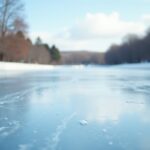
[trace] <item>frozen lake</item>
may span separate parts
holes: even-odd
[[[4,70],[6,71],[0,71],[0,150],[150,150],[150,64],[144,64],[142,65],[126,65],[111,67],[99,67],[93,66],[83,67],[85,66],[55,67],[48,71],[45,70],[41,71],[33,70],[22,72]]]

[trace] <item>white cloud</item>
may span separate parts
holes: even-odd
[[[150,25],[150,14],[146,14],[142,16],[142,19],[144,23]]]
[[[107,49],[112,43],[119,43],[124,36],[131,33],[136,34],[142,35],[150,24],[150,14],[142,15],[144,16],[139,16],[139,20],[133,21],[124,20],[120,15],[118,12],[114,12],[109,14],[101,13],[87,13],[83,19],[80,19],[71,27],[66,28],[58,32],[51,35],[48,35],[50,34],[45,32],[41,33],[37,33],[43,38],[43,40],[51,44],[53,43],[57,45],[60,49],[73,50],[96,50],[103,51]]]
[[[100,13],[94,14],[88,13],[84,19],[83,21],[79,21],[76,26],[71,29],[70,28],[70,32],[71,38],[84,39],[88,38],[93,39],[102,38],[106,38],[121,37],[129,33],[141,33],[144,31],[145,27],[142,23],[138,22],[134,22],[126,21],[122,20],[119,14],[120,13],[115,12],[114,13],[108,14]]]

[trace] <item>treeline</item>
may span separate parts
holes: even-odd
[[[54,64],[59,62],[60,58],[60,53],[58,49],[54,45],[50,47],[48,44],[43,43],[41,39],[39,38],[38,37],[34,45],[31,40],[27,37],[28,26],[24,18],[24,5],[21,0],[1,0],[0,3],[0,61],[22,62],[36,63],[45,64],[53,63]]]
[[[23,36],[27,33],[27,29],[28,27],[24,19],[23,14],[24,5],[23,4],[20,0],[1,0],[0,3],[0,60],[9,61],[13,61],[26,60],[27,58],[28,52],[29,50],[30,40],[24,37],[26,36]]]
[[[100,64],[104,64],[104,54],[102,53],[96,52],[80,51],[69,51],[67,52],[61,52],[61,58],[60,62],[61,64],[70,65],[75,65],[73,64],[77,65],[82,64],[86,65],[91,64],[96,65]]]
[[[33,44],[30,48],[29,53],[28,62],[32,63],[47,64],[58,64],[61,58],[61,55],[59,49],[54,45],[51,46],[51,48],[48,44],[41,42],[43,41],[39,38],[41,37],[38,37],[35,43],[36,44]]]
[[[14,34],[7,34],[4,38],[0,37],[0,60],[3,61],[11,61],[9,62],[16,61],[14,62],[23,61],[27,61],[29,52],[29,50],[32,44],[31,43],[30,39],[26,38],[22,32],[17,32],[16,34],[12,33]]]
[[[148,31],[145,36],[141,38],[136,35],[130,35],[125,38],[123,43],[119,45],[112,45],[109,49],[105,54],[105,63],[108,64],[115,64],[128,63],[132,63],[149,62],[150,60],[150,31]]]
[[[19,31],[17,33],[13,33],[5,35],[5,37],[0,37],[0,61],[19,62],[31,63],[46,64],[55,64],[59,63],[61,56],[59,49],[54,45],[51,46],[51,48],[48,44],[41,42],[43,41],[39,39],[38,37],[34,45],[31,40],[27,37],[25,36],[23,32]]]
[[[39,36],[36,40],[34,45],[27,35],[28,30],[28,26],[24,18],[24,5],[21,0],[1,0],[0,3],[0,61],[23,62],[31,63],[48,64],[87,64],[110,64],[133,63],[137,63],[141,62],[150,61],[150,29],[145,36],[141,38],[136,35],[130,35],[125,38],[121,45],[117,45],[115,44],[110,47],[106,53],[90,52],[85,51],[73,52],[72,51],[68,52],[60,52],[58,48],[54,45],[50,46],[42,41]]]

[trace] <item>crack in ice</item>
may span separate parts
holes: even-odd
[[[50,150],[48,149],[52,150],[56,150],[56,149],[58,145],[60,140],[60,136],[61,136],[63,132],[66,128],[69,122],[76,114],[77,113],[74,113],[72,114],[68,117],[63,119],[60,125],[57,126],[56,130],[53,135],[52,138],[53,139],[49,139],[46,147],[42,149],[45,150]]]

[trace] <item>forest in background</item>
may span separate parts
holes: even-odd
[[[52,45],[51,47],[47,44],[43,43],[41,39],[38,36],[34,45],[28,36],[28,24],[26,23],[24,11],[24,5],[21,0],[0,0],[0,61],[19,62],[33,63],[46,64],[54,63],[55,65],[60,59],[60,53],[58,49],[55,45]]]
[[[65,52],[61,51],[54,45],[50,46],[46,43],[42,42],[41,38],[38,36],[34,44],[28,36],[28,24],[26,23],[24,11],[24,5],[21,0],[1,0],[0,3],[0,61],[19,62],[31,63],[44,64],[66,64],[70,65],[77,64],[110,64],[133,63],[138,63],[143,62],[150,61],[150,30],[146,33],[144,37],[139,37],[136,35],[129,35],[123,40],[122,44],[118,45],[114,44],[104,53],[97,52],[79,51],[72,51]]]
[[[105,63],[108,64],[117,64],[128,63],[132,63],[149,62],[150,60],[150,30],[148,30],[144,37],[139,37],[136,35],[128,35],[128,36],[124,38],[124,41],[119,45],[115,45],[117,44],[112,45],[105,54]]]

